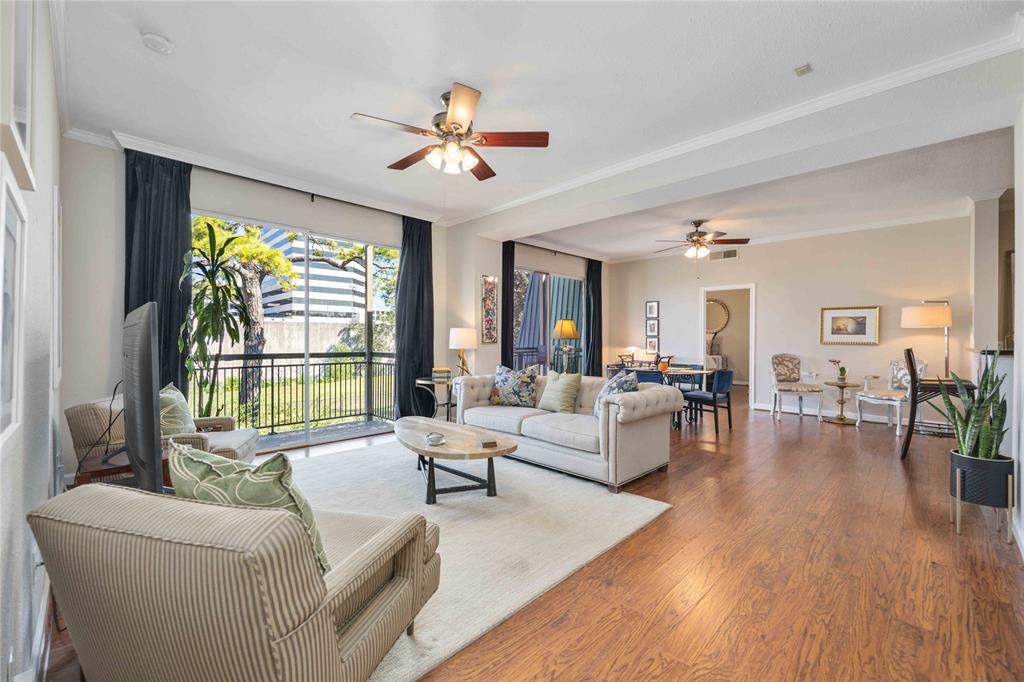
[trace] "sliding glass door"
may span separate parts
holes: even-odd
[[[513,327],[515,335],[513,350],[513,360],[516,370],[539,364],[542,374],[551,369],[557,371],[580,372],[583,365],[584,295],[584,280],[565,276],[521,269],[515,269],[513,312]]]
[[[217,358],[216,387],[190,380],[190,400],[197,409],[204,404],[203,395],[214,391],[213,413],[234,416],[240,425],[256,427],[261,433],[261,448],[287,447],[387,430],[393,417],[394,369],[394,302],[399,251],[288,228],[199,215],[193,217],[193,238],[203,240],[209,223],[225,238],[236,237],[227,247],[232,266],[242,279],[250,325],[237,345],[226,339]]]

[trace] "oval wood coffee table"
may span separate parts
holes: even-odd
[[[451,423],[424,417],[403,417],[396,422],[394,429],[397,440],[417,455],[417,469],[424,472],[427,487],[426,504],[435,504],[437,494],[482,490],[486,490],[489,497],[496,496],[496,488],[493,458],[509,454],[517,450],[517,442],[512,438],[476,427]],[[435,459],[454,460],[466,460],[487,459],[487,480],[447,466],[435,463]],[[435,469],[475,482],[473,484],[438,488],[435,479]],[[436,431],[445,435],[445,442],[440,445],[429,445],[426,441],[426,434]],[[495,442],[495,447],[482,447],[481,440],[491,440]]]

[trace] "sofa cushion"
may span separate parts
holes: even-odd
[[[547,413],[540,416],[534,416],[521,422],[522,435],[566,447],[593,453],[600,453],[599,424],[598,419],[591,415],[577,414]]]
[[[552,412],[558,412],[571,413],[575,412],[577,398],[582,378],[581,374],[550,372],[547,376],[543,393],[536,406],[540,409]]]
[[[293,482],[291,464],[286,454],[280,452],[257,466],[172,443],[168,466],[176,496],[184,498],[235,506],[284,509],[296,515],[305,527],[322,570],[327,573],[330,566],[313,510],[304,496]]]
[[[539,374],[539,365],[534,365],[521,370],[516,370],[499,364],[496,370],[494,384],[490,397],[490,403],[494,405],[524,407],[534,407],[536,399],[536,387]]]
[[[539,409],[530,407],[480,406],[465,410],[463,417],[466,424],[492,430],[515,434],[520,434],[523,421],[529,418],[535,418],[540,415],[546,415],[551,414]]]
[[[620,371],[605,384],[596,397],[593,409],[593,416],[597,417],[599,415],[603,399],[610,395],[629,392],[633,392],[638,390],[638,381],[636,372],[623,369]]]

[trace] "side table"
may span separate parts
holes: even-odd
[[[416,387],[425,390],[432,396],[435,405],[434,412],[431,416],[435,416],[438,410],[443,406],[446,410],[445,417],[446,421],[451,422],[451,410],[453,406],[452,395],[453,379],[437,379],[430,377],[422,377],[415,380]],[[435,391],[437,386],[442,386],[446,387],[446,398],[445,402],[439,402]]]
[[[846,390],[851,389],[859,388],[860,384],[845,381],[841,382],[837,381],[829,381],[824,384],[838,389],[838,398],[837,403],[839,406],[839,414],[835,417],[823,417],[823,421],[841,425],[852,425],[856,424],[856,420],[845,416]]]

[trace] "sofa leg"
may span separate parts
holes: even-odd
[[[410,622],[410,623],[406,629],[406,634],[409,636],[413,636],[414,632],[414,627],[415,621]]]
[[[620,493],[621,489],[621,487],[617,485],[609,483],[608,485],[607,483],[607,489],[612,493],[616,494]]]

